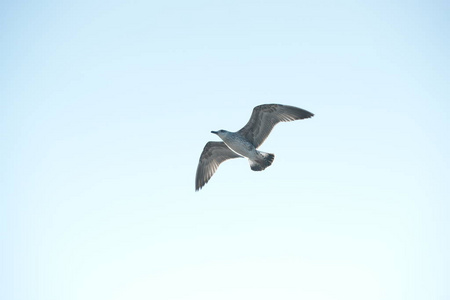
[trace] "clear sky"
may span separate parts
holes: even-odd
[[[244,299],[422,300],[450,298],[449,186],[450,182],[450,59],[449,1],[83,1],[3,1],[0,5],[0,171],[0,298],[5,300]],[[274,164],[263,172],[252,172],[244,158],[223,163],[208,184],[199,192],[194,192],[194,180],[198,159],[206,142],[219,139],[210,130],[239,130],[247,121],[254,106],[265,103],[281,103],[301,107],[316,114],[312,119],[279,124],[260,150],[276,154]]]

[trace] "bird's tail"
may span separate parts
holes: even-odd
[[[273,163],[275,155],[274,154],[258,151],[258,156],[256,159],[252,160],[249,159],[250,166],[253,171],[261,171],[265,169],[271,165]]]

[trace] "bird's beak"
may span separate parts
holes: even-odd
[[[217,131],[211,131],[211,133],[215,134],[219,134],[218,133]]]

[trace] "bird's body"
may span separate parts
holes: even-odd
[[[223,130],[217,133],[223,141],[232,151],[241,156],[249,158],[253,158],[257,155],[257,151],[254,145],[252,144],[241,135],[237,132],[230,132]]]
[[[225,130],[211,131],[213,133],[218,135],[224,142],[208,142],[204,148],[199,161],[196,176],[196,192],[200,189],[207,183],[221,163],[226,160],[233,158],[244,157],[248,158],[252,170],[257,171],[261,171],[271,165],[274,159],[274,154],[258,151],[257,149],[264,141],[277,123],[313,117],[313,114],[305,110],[291,106],[276,104],[266,104],[255,107],[251,117],[247,124],[240,130],[236,132],[230,132]]]
[[[274,155],[260,151],[256,150],[256,147],[249,141],[239,132],[230,132],[225,130],[221,130],[217,132],[211,132],[218,135],[224,142],[227,147],[232,151],[238,155],[242,157],[248,158],[250,165],[252,170],[257,171],[261,171],[270,166],[274,159]]]

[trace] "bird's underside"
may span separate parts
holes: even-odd
[[[256,150],[265,140],[272,130],[274,126],[280,122],[285,122],[308,118],[315,115],[303,109],[291,106],[276,104],[263,104],[255,107],[249,121],[243,128],[236,132],[230,132],[223,130],[214,133],[218,135],[225,142],[219,142],[211,141],[206,144],[200,157],[196,174],[195,185],[196,191],[200,190],[210,179],[221,163],[227,160],[245,156],[249,158],[250,165],[252,170],[257,171],[263,170],[273,162],[274,155]],[[241,148],[245,146],[251,148],[243,155],[237,153],[229,148]]]

